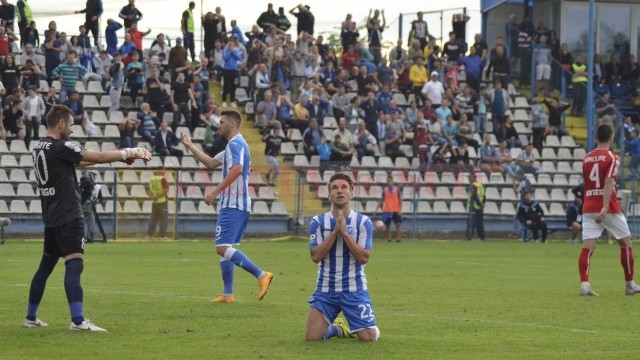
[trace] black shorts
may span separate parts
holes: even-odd
[[[17,136],[21,129],[18,125],[14,123],[12,124],[4,124],[5,130],[11,132],[12,134]]]
[[[45,227],[44,240],[44,253],[51,256],[58,257],[64,257],[74,253],[79,253],[84,254],[84,245],[85,241],[84,236],[84,220],[80,218],[55,227]]]

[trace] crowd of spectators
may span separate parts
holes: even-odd
[[[37,139],[42,117],[53,104],[64,103],[74,110],[76,124],[89,136],[101,136],[101,130],[86,115],[76,84],[80,80],[86,89],[95,80],[111,101],[107,117],[120,109],[123,91],[140,110],[135,119],[125,118],[120,125],[121,146],[134,146],[136,132],[162,155],[180,155],[171,140],[179,126],[206,127],[212,150],[221,146],[216,131],[222,109],[239,106],[235,98],[241,75],[249,77],[248,92],[255,105],[255,124],[267,133],[279,127],[281,138],[293,128],[301,132],[306,156],[320,155],[322,161],[343,161],[381,153],[394,159],[405,156],[409,145],[423,172],[431,165],[453,166],[456,170],[475,165],[469,155],[470,146],[480,156],[478,167],[488,172],[538,171],[526,165],[526,159],[509,159],[506,150],[523,147],[520,135],[506,111],[514,104],[507,90],[519,62],[519,84],[527,84],[534,65],[539,90],[548,95],[556,86],[559,71],[566,71],[574,92],[572,104],[549,98],[540,103],[532,102],[532,144],[540,153],[545,135],[566,135],[561,116],[570,108],[575,115],[583,112],[586,67],[580,55],[572,56],[542,21],[535,28],[527,16],[520,24],[513,15],[507,24],[505,37],[497,36],[492,47],[477,33],[472,44],[466,44],[467,15],[456,14],[452,16],[451,31],[439,46],[420,12],[412,22],[406,48],[402,39],[385,55],[381,49],[386,27],[384,10],[370,10],[363,28],[348,13],[341,25],[339,46],[331,45],[315,32],[315,21],[310,7],[300,4],[286,12],[269,4],[249,32],[241,30],[235,20],[227,21],[219,6],[199,19],[204,31],[204,50],[197,63],[194,49],[195,3],[191,1],[180,17],[181,36],[175,37],[173,47],[165,34],[157,33],[149,51],[143,51],[142,41],[152,30],[141,30],[143,13],[132,0],[122,8],[117,19],[106,19],[105,46],[98,43],[101,29],[97,27],[103,11],[100,0],[88,0],[85,9],[79,10],[87,19],[74,36],[58,30],[56,22],[50,22],[41,42],[26,0],[17,2],[19,31],[14,31],[14,18],[5,18],[6,11],[0,11],[0,47],[3,106],[2,138],[13,135],[26,141]],[[620,64],[616,53],[606,65],[596,59],[597,93],[603,96],[597,107],[599,121],[616,123],[619,100],[630,101],[640,73],[632,55]],[[222,81],[222,100],[209,95],[209,81]],[[323,129],[326,118],[335,118],[338,130],[326,136]],[[40,79],[49,82],[50,92],[40,97],[36,92]],[[12,43],[21,44],[20,65],[16,65]],[[491,146],[490,129],[500,147]],[[492,76],[493,86],[487,86],[486,79]],[[53,89],[54,80],[59,81],[59,89]],[[289,19],[295,17],[295,32]],[[527,147],[521,154],[531,154]],[[167,137],[163,128],[173,135]]]

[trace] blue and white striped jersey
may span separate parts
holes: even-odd
[[[251,213],[251,200],[249,194],[249,175],[251,166],[250,159],[250,151],[247,143],[240,133],[230,140],[224,152],[214,157],[222,162],[222,171],[223,179],[227,177],[231,167],[238,164],[242,165],[242,173],[232,184],[220,193],[220,209],[227,208],[233,208]]]
[[[318,278],[316,291],[325,293],[346,292],[353,292],[367,290],[367,282],[365,272],[365,265],[360,263],[350,252],[342,236],[340,235],[325,258],[318,263]],[[372,247],[373,226],[369,217],[352,210],[346,220],[348,231],[360,247],[370,250]],[[323,242],[325,238],[329,236],[335,227],[337,222],[332,213],[328,212],[314,217],[310,224],[310,235],[309,248],[313,249]]]

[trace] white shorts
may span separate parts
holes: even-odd
[[[549,80],[551,75],[551,66],[548,64],[538,64],[536,67],[536,78],[538,81],[545,80]]]
[[[620,213],[610,213],[606,214],[605,218],[601,223],[596,223],[595,219],[600,214],[596,213],[583,214],[583,220],[582,239],[596,239],[600,237],[605,229],[617,240],[630,236],[630,231],[624,215]]]

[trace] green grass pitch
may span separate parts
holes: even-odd
[[[38,315],[51,326],[39,329],[21,329],[26,310],[29,283],[39,261],[42,245],[38,242],[10,242],[0,247],[0,359],[73,358],[145,359],[338,359],[567,359],[571,358],[628,359],[637,357],[639,297],[625,296],[618,246],[599,245],[592,260],[591,284],[601,297],[580,298],[577,269],[578,245],[556,243],[545,245],[524,244],[509,242],[455,242],[423,241],[392,243],[376,240],[369,265],[366,270],[381,337],[377,344],[363,344],[351,339],[334,339],[320,343],[304,342],[304,328],[308,309],[307,298],[313,293],[316,277],[316,266],[309,258],[306,240],[274,242],[246,241],[240,247],[253,261],[276,275],[269,293],[263,302],[257,302],[257,284],[254,278],[240,269],[236,269],[236,304],[213,304],[208,301],[222,290],[219,266],[212,242],[129,243],[89,244],[83,281],[85,292],[85,315],[110,333],[72,333],[69,329],[69,313],[63,286],[64,265],[60,261],[50,280]]]

